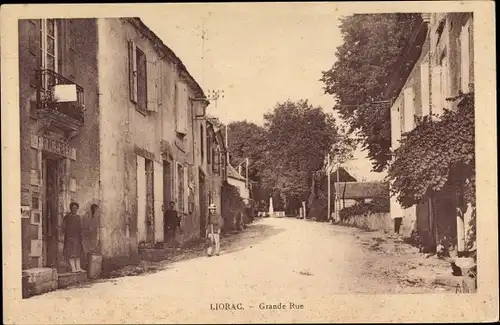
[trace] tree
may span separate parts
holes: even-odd
[[[264,159],[265,168],[263,168],[263,184],[267,187],[280,190],[287,206],[293,204],[297,205],[308,197],[311,183],[311,178],[314,172],[324,167],[325,158],[335,141],[339,139],[338,132],[333,116],[324,113],[320,107],[314,107],[305,100],[301,100],[297,102],[288,101],[277,104],[272,112],[264,115],[264,126],[267,132],[268,139]]]
[[[265,129],[253,123],[245,121],[236,121],[238,122],[233,122],[228,125],[228,148],[230,157],[230,161],[233,166],[237,166],[244,162],[247,157],[249,160],[249,178],[256,181],[260,180],[263,164],[263,155],[265,154],[267,141],[267,135]]]
[[[362,138],[363,147],[368,150],[368,156],[372,161],[374,171],[380,172],[386,168],[391,157],[390,146],[390,109],[388,104],[380,103],[372,103],[385,100],[384,95],[387,85],[388,77],[417,21],[419,14],[409,14],[396,13],[392,14],[357,14],[341,19],[340,29],[343,36],[344,42],[336,51],[336,59],[333,65],[329,70],[322,72],[321,80],[324,84],[325,93],[333,95],[336,100],[336,104],[334,108],[350,126],[350,132],[359,132]]]

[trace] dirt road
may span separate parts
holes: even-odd
[[[163,265],[157,272],[106,280],[81,287],[57,291],[19,301],[20,310],[26,311],[20,322],[33,324],[48,323],[153,323],[236,322],[287,322],[300,321],[305,312],[310,315],[312,311],[320,317],[316,321],[334,321],[341,305],[332,309],[339,294],[388,293],[407,292],[386,267],[377,267],[374,263],[380,259],[380,253],[369,249],[360,241],[359,230],[295,219],[266,218],[253,223],[243,232],[223,242],[221,255],[217,257],[202,256]],[[286,309],[265,309],[269,305],[282,306]],[[425,288],[419,289],[412,288],[412,292],[430,292]],[[237,310],[215,310],[227,306]]]

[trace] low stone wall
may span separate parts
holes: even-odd
[[[394,233],[395,227],[394,219],[391,218],[390,213],[375,213],[367,215],[362,215],[354,216],[342,221],[341,224],[369,230],[377,230],[382,231],[388,233]],[[409,237],[415,227],[415,222],[407,218],[403,218],[400,228],[399,234],[405,237]]]
[[[365,215],[361,215],[350,217],[346,220],[344,220],[340,223],[347,225],[363,229],[372,230],[378,230],[386,232],[394,232],[394,222],[391,218],[389,213],[375,213],[373,214]]]

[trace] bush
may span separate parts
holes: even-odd
[[[389,199],[385,198],[376,198],[372,201],[367,203],[356,203],[355,205],[339,210],[340,219],[343,220],[349,219],[350,217],[363,215],[377,213],[386,213],[390,212],[390,203]]]
[[[311,207],[309,211],[308,212],[307,218],[309,219],[313,219],[313,218],[317,221],[324,221],[328,220],[328,202],[326,197],[320,197],[312,200],[310,206]],[[331,211],[333,212],[333,208]]]
[[[224,221],[223,231],[226,232],[237,230],[240,230],[242,227],[242,223],[247,219],[246,214],[246,207],[243,201],[237,188],[234,186],[227,183],[222,184],[222,212],[222,217]]]

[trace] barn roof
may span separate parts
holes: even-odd
[[[364,199],[382,197],[389,197],[389,187],[387,183],[381,182],[341,182],[332,189],[334,192],[338,187],[339,191],[339,197],[342,199]]]

